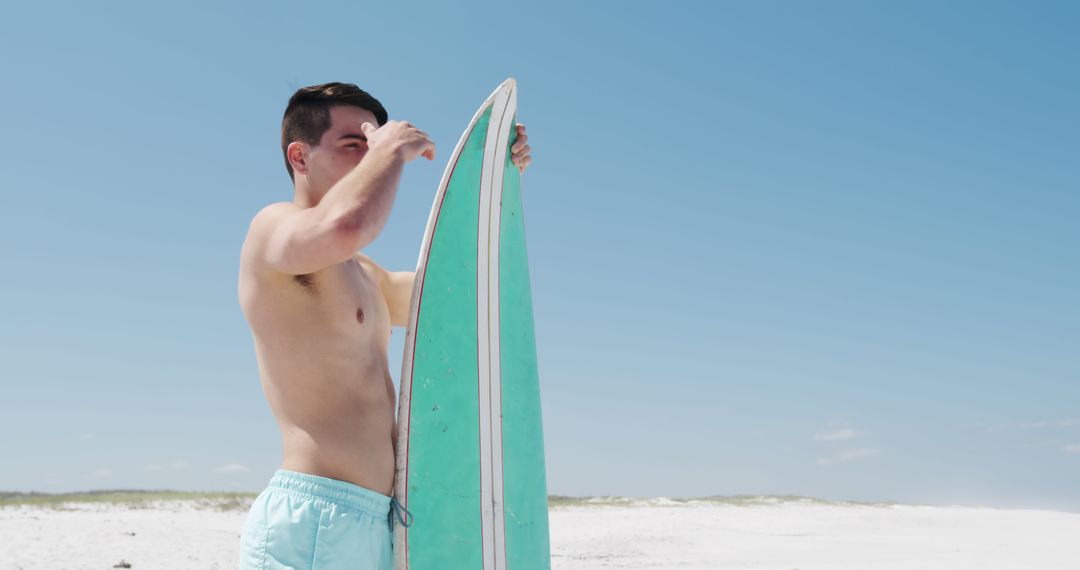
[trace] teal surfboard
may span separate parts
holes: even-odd
[[[397,570],[526,570],[551,568],[539,382],[519,174],[511,159],[510,147],[516,139],[516,83],[509,78],[492,93],[473,117],[454,150],[437,191],[421,247],[404,350],[399,402],[395,497],[411,515],[409,525],[396,524],[393,538]]]

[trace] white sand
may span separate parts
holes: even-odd
[[[816,570],[964,570],[1080,570],[1080,514],[1047,511],[941,507],[838,505],[795,502],[741,506],[703,502],[686,504],[657,500],[645,502],[556,507],[551,512],[553,569],[634,568]],[[238,536],[247,512],[198,509],[193,502],[171,502],[140,509],[114,505],[79,504],[68,510],[22,506],[0,509],[0,570],[110,569],[123,559],[135,570],[231,569],[236,567]]]

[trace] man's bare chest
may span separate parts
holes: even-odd
[[[320,318],[332,320],[334,324],[348,326],[358,334],[373,331],[389,331],[390,326],[388,308],[378,283],[355,258],[348,261],[311,274],[293,276],[291,284],[303,298],[303,302],[318,305],[317,313]]]

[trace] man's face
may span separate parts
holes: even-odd
[[[331,126],[322,136],[317,146],[310,147],[307,155],[308,179],[310,187],[322,195],[356,166],[368,151],[368,143],[360,125],[366,122],[379,126],[373,112],[353,106],[335,106],[330,109]]]

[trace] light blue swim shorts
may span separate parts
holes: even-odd
[[[344,481],[280,469],[274,474],[267,488],[258,495],[251,507],[242,533],[239,566],[240,570],[389,570],[393,568],[391,514],[391,497]]]

